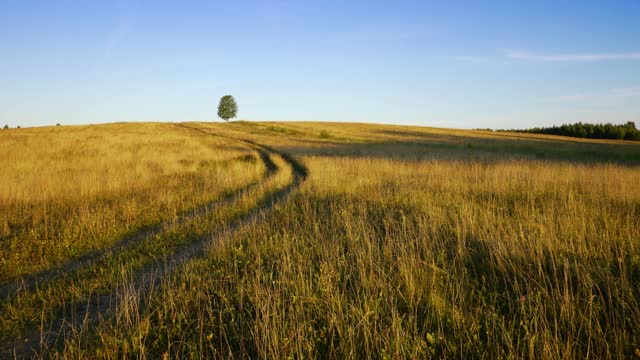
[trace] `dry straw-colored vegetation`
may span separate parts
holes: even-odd
[[[124,357],[351,358],[615,358],[640,356],[640,145],[624,142],[576,140],[561,137],[356,124],[235,122],[228,124],[184,124],[196,131],[165,124],[134,124],[79,128],[36,129],[0,133],[4,165],[13,171],[1,174],[2,214],[10,229],[3,239],[4,274],[24,274],[75,256],[66,248],[104,246],[122,233],[155,222],[256,180],[260,185],[228,204],[142,242],[138,248],[128,248],[37,291],[25,290],[5,300],[0,330],[8,346],[24,351],[15,341],[43,331],[65,314],[59,309],[115,287],[121,289],[109,317],[72,326],[58,342],[30,344],[37,354],[56,357],[117,358]],[[133,273],[151,259],[171,255],[179,246],[232,222],[239,214],[261,206],[264,214],[211,243],[204,253],[177,267],[152,290],[137,286]],[[306,167],[309,177],[284,201],[269,207],[269,194],[294,182],[295,164],[277,154],[288,154]],[[240,138],[267,146],[278,171],[264,179],[265,168],[255,152],[250,143],[235,141]],[[118,149],[128,154],[141,145],[138,155],[111,155],[105,164],[95,161],[108,150],[61,152],[67,148]],[[105,212],[114,229],[89,218],[79,222],[83,209]],[[31,264],[23,255],[14,257],[6,244],[20,244],[18,253],[41,252],[46,260]],[[141,204],[127,218],[120,209],[128,196]],[[92,236],[56,237],[58,233],[75,232],[82,226],[93,227]],[[49,143],[34,156],[28,143]],[[220,164],[205,169],[195,166],[205,160]],[[40,236],[27,241],[30,229],[38,229]],[[14,230],[16,219],[22,220],[23,231]],[[165,141],[179,146],[156,145]]]
[[[0,133],[0,166],[2,173],[0,188],[0,280],[56,266],[73,256],[113,243],[126,234],[159,221],[169,219],[179,213],[258,179],[264,170],[261,164],[250,149],[221,139],[176,128],[170,124],[115,124],[108,125],[9,130]]]

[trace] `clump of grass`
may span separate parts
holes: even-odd
[[[272,132],[297,136],[304,135],[304,133],[300,131],[290,128],[282,126],[275,126],[271,125],[266,127],[266,130]]]

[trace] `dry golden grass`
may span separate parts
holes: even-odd
[[[259,179],[264,169],[252,149],[227,140],[190,132],[170,124],[114,124],[112,125],[18,129],[0,132],[0,165],[2,169],[0,188],[0,280],[58,265],[76,255],[111,244],[127,233],[172,217],[178,213],[215,198],[224,193]]]
[[[298,123],[236,123],[226,124],[189,124],[221,135],[251,139],[297,157],[308,169],[309,177],[296,194],[259,221],[239,229],[225,241],[212,244],[205,257],[185,263],[154,292],[140,291],[125,278],[117,279],[125,290],[114,316],[77,332],[59,347],[40,349],[52,357],[117,358],[123,357],[304,358],[627,358],[640,355],[640,194],[637,190],[640,173],[640,146],[635,144],[457,130],[354,124]],[[227,211],[254,207],[259,194],[247,194]],[[291,181],[291,173],[285,171],[270,188],[279,188]],[[38,295],[24,295],[23,302],[38,301]],[[5,308],[17,314],[19,305],[15,302]],[[0,323],[5,329],[25,322]],[[280,159],[279,168],[286,168],[286,162]],[[64,293],[66,285],[55,290]]]

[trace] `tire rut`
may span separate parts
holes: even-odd
[[[172,272],[176,268],[190,260],[204,256],[209,245],[229,238],[238,230],[243,227],[255,222],[272,210],[277,205],[284,202],[308,177],[308,172],[306,168],[291,156],[250,140],[211,133],[199,128],[194,128],[180,124],[175,124],[176,126],[210,135],[228,138],[246,143],[259,150],[259,154],[264,154],[272,166],[269,171],[274,174],[278,169],[269,158],[269,153],[277,154],[284,159],[291,168],[293,178],[290,183],[263,196],[251,210],[237,217],[228,224],[208,234],[195,238],[187,244],[177,249],[174,253],[163,260],[151,263],[134,272],[124,286],[115,286],[110,292],[103,294],[95,294],[84,302],[65,305],[61,310],[62,316],[52,322],[48,328],[22,337],[18,340],[0,345],[0,357],[4,354],[17,358],[26,358],[58,347],[68,338],[74,336],[79,329],[87,329],[100,320],[112,317],[118,304],[127,301],[123,295],[130,289],[134,289],[139,295],[148,293],[161,286],[160,281]]]
[[[113,244],[109,246],[87,252],[66,262],[61,266],[15,277],[6,281],[0,285],[0,298],[6,301],[21,292],[35,289],[38,285],[64,277],[78,270],[100,262],[110,254],[117,253],[140,242],[145,239],[167,231],[205,214],[215,207],[227,205],[267,180],[276,173],[277,167],[271,160],[266,151],[253,145],[252,148],[257,151],[260,158],[266,168],[265,174],[259,181],[255,181],[221,197],[196,207],[182,211],[172,219],[156,223],[133,233],[124,236]]]

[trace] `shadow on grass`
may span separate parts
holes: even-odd
[[[333,141],[322,146],[316,142],[298,138],[299,144],[278,146],[280,150],[296,155],[314,155],[343,157],[372,157],[408,160],[428,160],[432,159],[482,161],[526,160],[557,162],[570,162],[584,164],[614,164],[626,166],[640,166],[640,145],[627,142],[610,143],[561,141],[557,139],[534,139],[517,137],[507,138],[486,138],[390,130],[377,130],[384,135],[393,135],[399,138],[384,140],[377,140],[365,143],[343,142]]]

